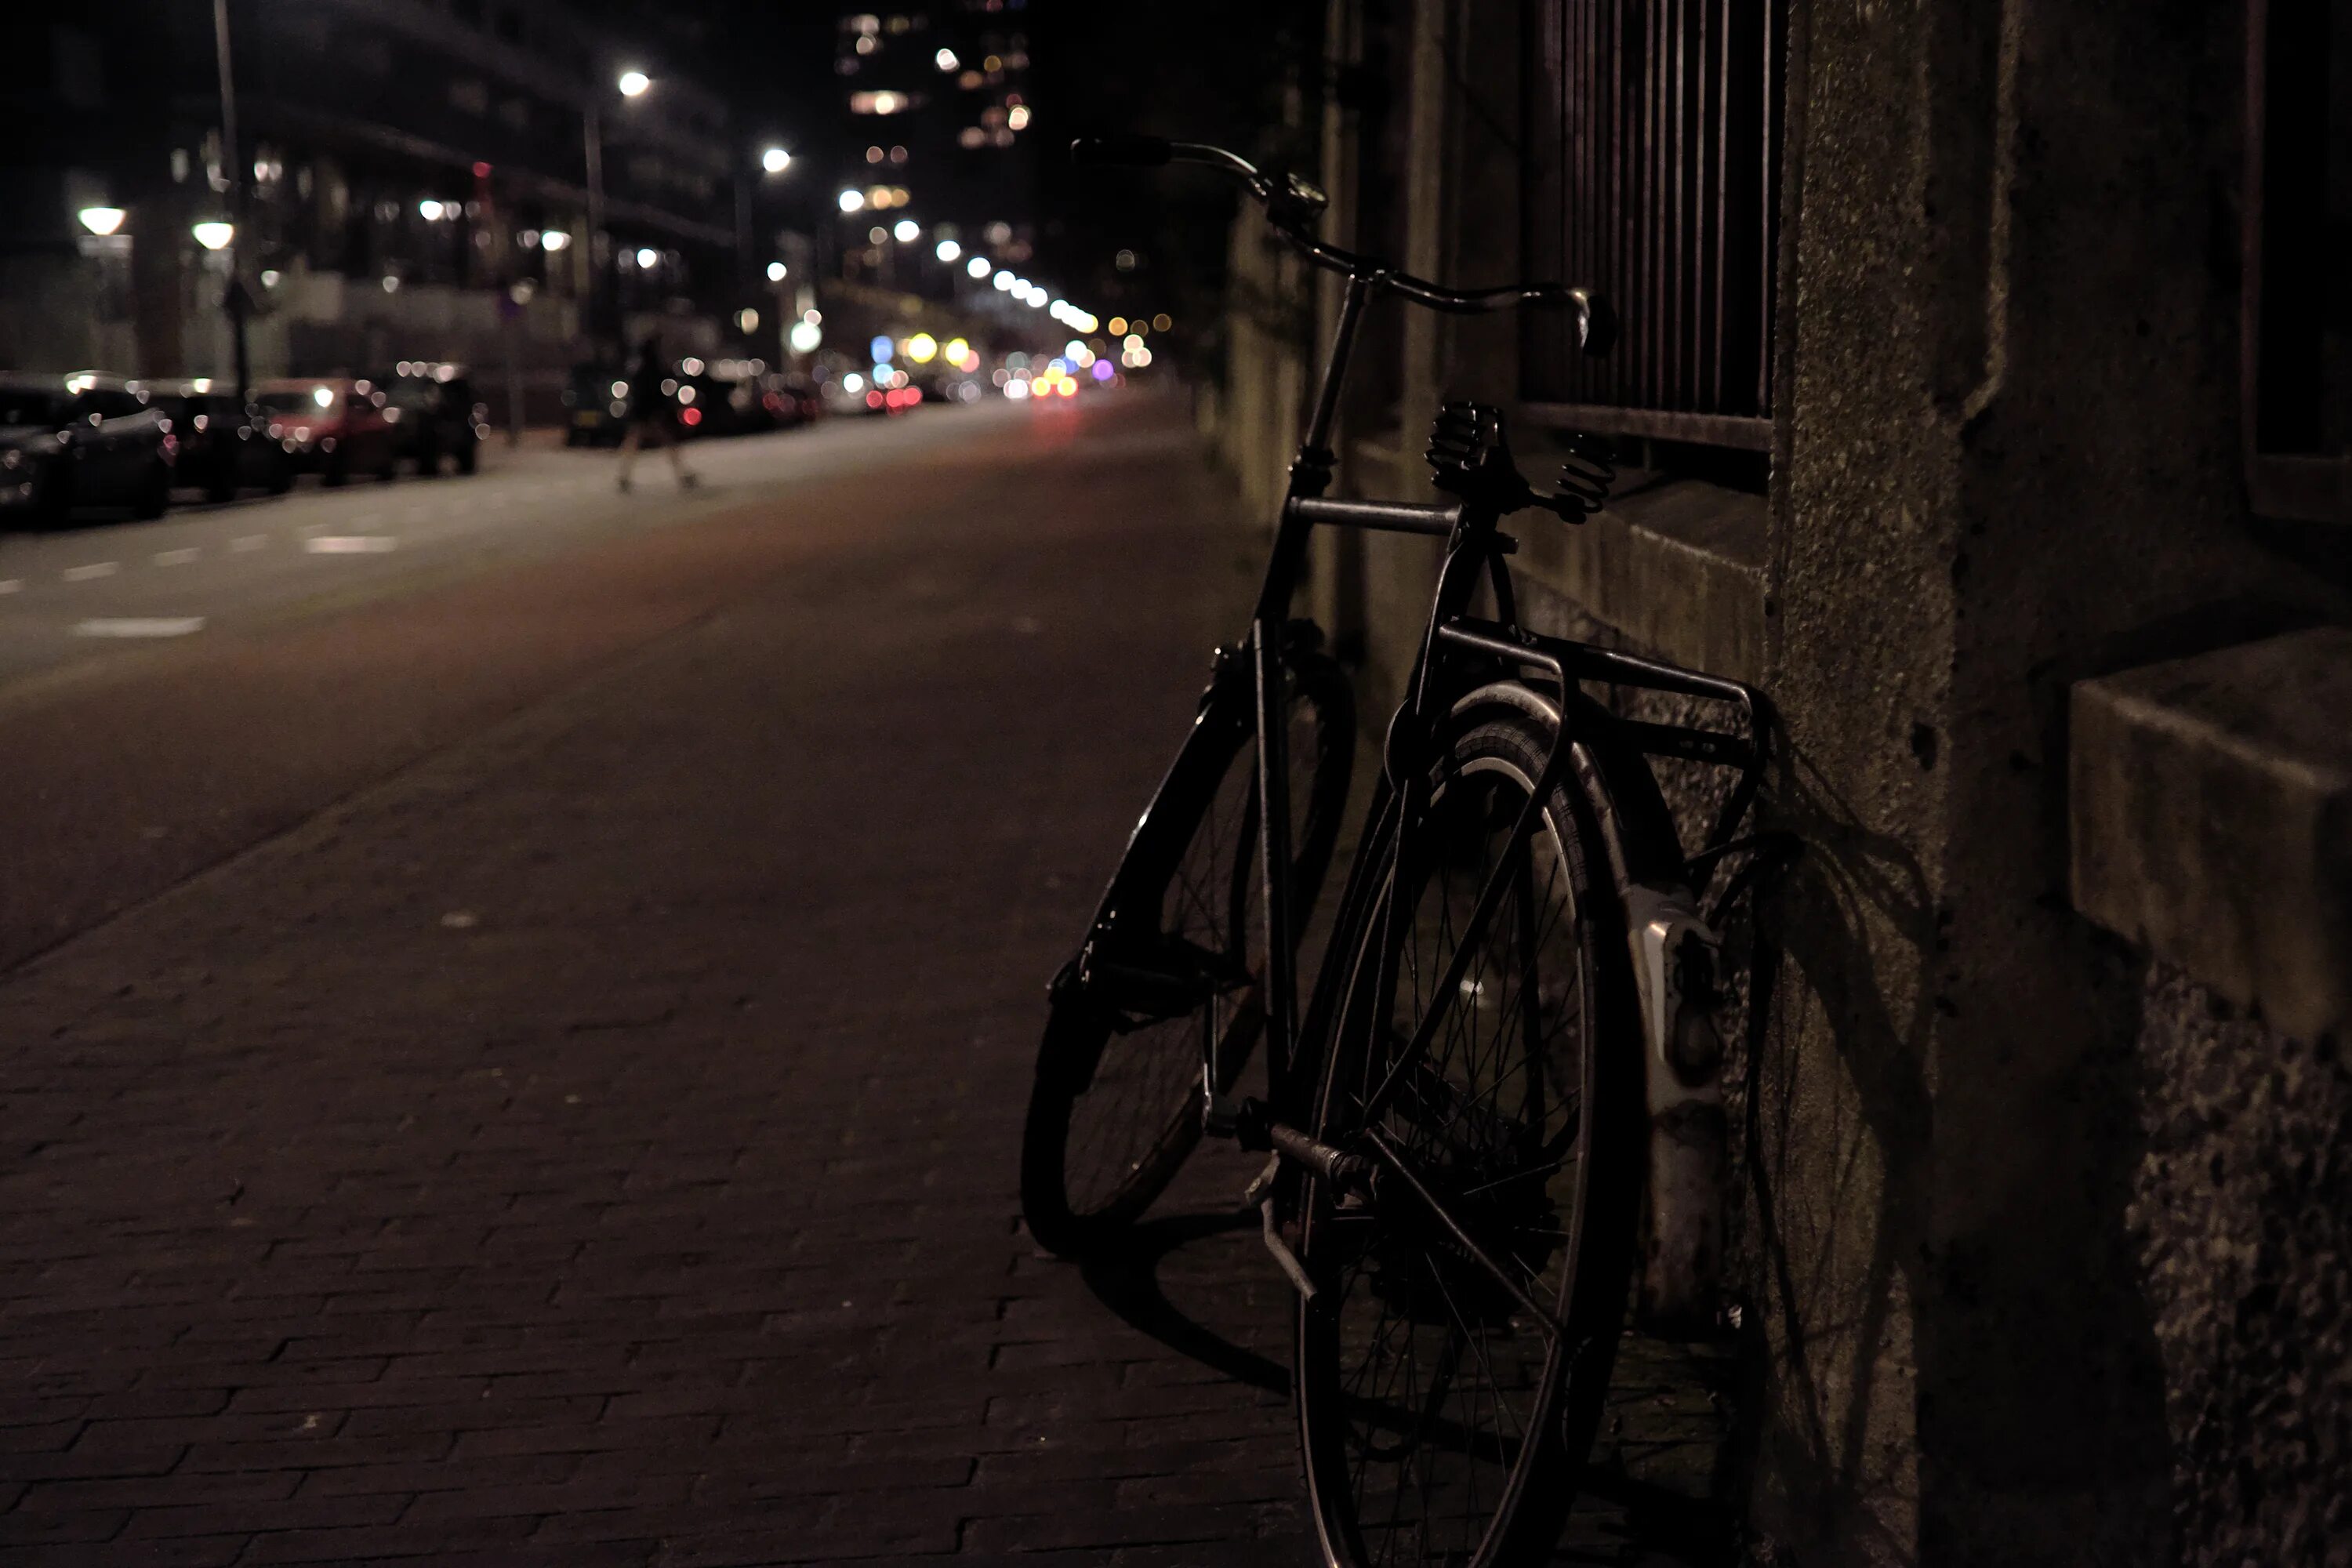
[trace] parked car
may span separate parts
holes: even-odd
[[[789,428],[815,422],[824,414],[824,401],[814,382],[804,376],[771,373],[763,378],[765,402],[775,412],[780,427]]]
[[[386,481],[394,477],[401,452],[395,425],[383,415],[389,395],[371,381],[333,378],[287,378],[265,382],[256,390],[255,402],[268,416],[267,434],[285,446],[298,472],[317,472],[329,486],[343,484],[354,473],[371,473]]]
[[[159,518],[169,506],[177,444],[167,419],[142,387],[122,379],[90,371],[64,375],[0,374],[0,509],[38,522],[61,522],[78,507],[126,507],[141,519]]]
[[[268,435],[269,416],[255,405],[239,408],[234,387],[211,379],[145,384],[155,407],[163,412],[178,444],[173,483],[202,489],[208,500],[226,500],[242,489],[257,489],[279,495],[291,487],[295,465],[282,440]]]
[[[611,365],[590,363],[573,366],[562,400],[569,414],[565,435],[567,446],[617,446],[625,435],[632,409],[627,374]]]
[[[450,458],[457,474],[469,475],[477,470],[479,446],[487,430],[487,405],[478,401],[465,368],[453,364],[416,361],[401,363],[391,376],[375,378],[386,394],[385,416],[394,426],[400,455],[413,463],[419,476],[438,475],[443,457]]]

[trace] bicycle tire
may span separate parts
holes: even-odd
[[[1173,901],[1219,940],[1201,945],[1233,955],[1232,933],[1241,931],[1246,980],[1223,990],[1190,1012],[1131,1026],[1087,995],[1056,997],[1045,1031],[1024,1128],[1020,1176],[1023,1215],[1034,1240],[1058,1257],[1085,1257],[1124,1231],[1166,1188],[1201,1138],[1199,1069],[1202,1033],[1216,1029],[1222,1091],[1233,1089],[1262,1032],[1263,935],[1250,936],[1261,900],[1256,884],[1255,750],[1246,687],[1234,688],[1222,712],[1213,696],[1127,850],[1106,902],[1123,920],[1147,910],[1159,934],[1167,935]],[[1300,651],[1291,656],[1291,777],[1300,809],[1293,823],[1294,920],[1303,928],[1327,871],[1345,806],[1354,742],[1353,696],[1344,671],[1325,655]],[[1302,735],[1297,716],[1312,715]]]
[[[1375,1125],[1473,1239],[1562,1331],[1552,1336],[1390,1173],[1372,1203],[1344,1199],[1317,1181],[1303,1184],[1298,1251],[1318,1292],[1300,1300],[1295,1326],[1297,1412],[1317,1538],[1330,1568],[1403,1562],[1500,1568],[1549,1560],[1574,1496],[1573,1479],[1597,1430],[1624,1315],[1635,1248],[1644,1127],[1639,1005],[1603,834],[1619,824],[1573,767],[1550,788],[1539,826],[1514,860],[1514,879],[1418,1068],[1406,1074]],[[1548,701],[1475,703],[1450,728],[1433,766],[1428,808],[1402,831],[1361,938],[1315,1110],[1317,1137],[1344,1149],[1370,1146],[1360,1109],[1426,1013],[1420,987],[1437,983],[1553,744]],[[1394,942],[1397,982],[1389,1018],[1370,1026],[1382,942]],[[1391,932],[1384,913],[1402,864],[1413,913]]]

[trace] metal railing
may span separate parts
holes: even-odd
[[[1559,321],[1530,315],[1522,342],[1522,396],[1533,419],[1605,433],[1750,449],[1769,447],[1788,0],[1535,0],[1527,9],[1523,215],[1528,271],[1591,285],[1618,304],[1625,336],[1615,353],[1597,361],[1576,354]]]

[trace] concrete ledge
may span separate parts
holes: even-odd
[[[2352,1020],[2352,627],[2311,629],[2079,683],[2071,690],[2070,790],[2071,891],[2075,909],[2233,1000],[2259,1006],[2274,1027],[2311,1038]]]
[[[1765,644],[1765,551],[1769,511],[1765,499],[1693,480],[1646,481],[1643,475],[1621,476],[1619,500],[1581,526],[1564,525],[1547,514],[1529,512],[1505,522],[1521,544],[1513,569],[1651,652],[1680,665],[1760,684]],[[1418,448],[1394,444],[1394,437],[1350,445],[1347,463],[1353,493],[1435,498]]]
[[[1519,521],[1517,568],[1556,590],[1593,617],[1671,661],[1740,680],[1762,681],[1766,626],[1764,558],[1768,515],[1766,500],[1694,480],[1670,480],[1628,493],[1580,527],[1566,527],[1541,516]]]

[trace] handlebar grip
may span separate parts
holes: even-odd
[[[1171,144],[1164,139],[1139,135],[1121,135],[1077,137],[1069,146],[1072,163],[1081,167],[1157,167],[1171,162]]]

